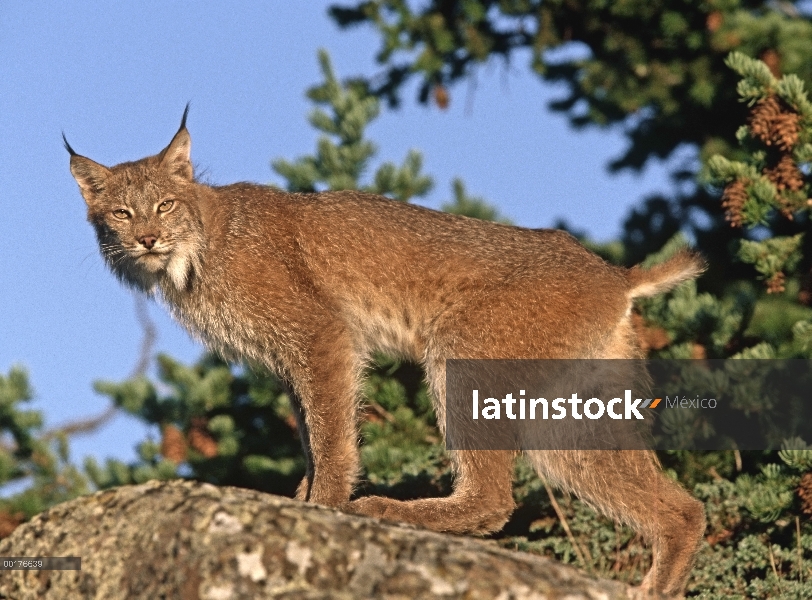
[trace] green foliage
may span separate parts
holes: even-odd
[[[450,466],[445,456],[430,399],[423,381],[423,373],[415,366],[379,356],[368,374],[365,391],[366,409],[361,429],[364,442],[361,451],[364,478],[361,493],[382,493],[403,499],[447,493],[450,489]]]
[[[720,478],[695,486],[694,494],[705,502],[709,525],[708,534],[709,546],[701,553],[693,588],[702,591],[701,598],[807,598],[812,592],[809,561],[812,556],[812,528],[808,521],[798,516],[796,490],[799,472],[806,471],[811,465],[808,448],[801,439],[787,440],[777,457],[785,464],[763,463],[754,474],[745,473],[732,481]]]
[[[785,294],[761,298],[756,303],[744,334],[744,338],[762,340],[760,344],[770,348],[770,357],[797,358],[812,358],[812,346],[809,342],[808,320],[812,317],[812,309],[798,304],[792,298],[797,295],[797,284],[793,282],[788,288]]]
[[[787,465],[793,469],[803,472],[812,470],[812,448],[800,438],[792,438],[782,443],[782,449],[778,454],[780,459]]]
[[[498,210],[483,199],[478,197],[468,195],[463,182],[460,178],[455,178],[452,183],[454,198],[453,202],[442,204],[441,210],[451,213],[484,220],[500,222],[506,224],[510,224],[510,220],[501,216]]]
[[[100,488],[155,479],[171,479],[182,475],[216,484],[249,487],[275,493],[291,495],[304,472],[304,462],[285,390],[278,380],[252,368],[236,369],[209,354],[194,366],[185,366],[166,356],[158,356],[159,383],[155,384],[143,378],[132,379],[120,383],[102,382],[96,384],[97,391],[110,397],[116,405],[159,430],[161,441],[147,440],[138,446],[138,460],[130,464],[110,459],[101,467],[91,457],[84,466],[93,483]]]
[[[738,254],[742,261],[754,265],[763,280],[769,278],[780,272],[792,272],[801,260],[801,247],[803,234],[798,234],[794,236],[779,236],[767,239],[759,242],[746,240],[742,240]]]
[[[34,440],[31,434],[31,429],[41,427],[41,417],[37,412],[18,409],[21,403],[31,401],[32,391],[29,385],[26,372],[21,367],[12,367],[7,377],[0,377],[0,423],[4,434],[9,433],[13,438],[15,446],[14,456],[18,458],[30,457],[34,450],[33,445]],[[21,476],[24,472],[13,462],[12,457],[4,453],[0,465],[0,480],[4,483]]]
[[[319,53],[319,61],[325,80],[322,84],[309,88],[307,96],[319,106],[328,106],[332,114],[320,108],[314,109],[309,118],[312,125],[323,134],[318,140],[317,154],[300,158],[293,162],[281,158],[272,162],[273,169],[287,180],[286,188],[290,191],[312,192],[327,189],[335,190],[356,189],[367,192],[389,195],[402,201],[426,195],[433,185],[431,178],[421,174],[422,155],[412,149],[400,167],[388,161],[378,168],[373,177],[373,184],[360,185],[360,178],[367,168],[370,160],[376,153],[376,145],[364,138],[365,127],[379,114],[379,101],[365,91],[363,86],[351,83],[342,86],[335,76],[327,53],[323,49]]]
[[[676,0],[629,2],[542,0],[433,0],[419,4],[398,0],[366,0],[329,9],[332,16],[343,27],[367,24],[379,32],[381,45],[376,58],[386,71],[366,81],[374,93],[396,105],[408,80],[419,79],[418,99],[426,103],[437,86],[448,88],[474,74],[479,66],[492,60],[528,60],[530,69],[547,81],[565,84],[567,96],[552,103],[552,109],[566,113],[575,126],[625,124],[631,147],[613,164],[613,168],[641,168],[649,158],[667,156],[685,142],[708,149],[727,139],[742,118],[736,106],[735,79],[722,67],[726,56],[734,48],[752,56],[773,49],[788,72],[796,72],[804,82],[812,80],[812,26],[806,19],[788,14],[770,2],[734,0],[703,2]]]
[[[751,106],[757,101],[767,96],[767,92],[776,88],[777,81],[770,71],[769,67],[762,61],[755,60],[740,52],[730,52],[724,63],[739,74],[742,78],[737,85],[737,91],[740,97]]]
[[[42,415],[37,411],[23,409],[23,405],[32,399],[33,395],[25,370],[20,367],[12,367],[6,376],[0,374],[0,485],[11,491],[0,500],[0,535],[7,535],[16,523],[25,520],[57,503],[65,501],[88,491],[87,479],[70,463],[67,440],[64,434],[48,435],[42,431]],[[28,484],[24,490],[16,491],[21,484]]]
[[[812,104],[808,99],[803,80],[793,73],[783,76],[779,81],[771,72],[768,66],[763,61],[754,59],[740,52],[734,51],[729,54],[725,60],[725,64],[741,76],[736,88],[741,100],[750,106],[774,93],[800,114],[804,121],[808,124],[812,119]]]

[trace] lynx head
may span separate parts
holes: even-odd
[[[112,271],[125,283],[144,291],[152,291],[156,285],[170,285],[180,290],[185,289],[194,273],[199,269],[204,240],[196,192],[197,188],[190,159],[191,139],[185,125],[189,107],[187,104],[179,130],[166,148],[158,154],[133,162],[126,162],[109,168],[77,154],[62,135],[70,156],[70,169],[88,206],[88,219],[95,228],[101,252]]]

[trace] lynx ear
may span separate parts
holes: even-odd
[[[186,127],[186,120],[189,109],[189,104],[187,104],[182,119],[180,127],[170,143],[160,154],[161,161],[161,165],[169,171],[171,175],[175,175],[190,181],[193,179],[193,167],[190,159],[191,143],[191,139]]]
[[[81,193],[87,204],[92,204],[103,190],[110,172],[107,168],[85,157],[78,155],[71,147],[68,143],[63,132],[63,140],[66,148],[71,155],[70,162],[70,169],[73,176],[79,185]]]

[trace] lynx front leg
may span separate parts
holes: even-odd
[[[340,506],[348,501],[358,476],[359,466],[356,414],[361,364],[356,358],[349,343],[343,344],[341,335],[323,335],[310,349],[306,368],[294,369],[293,384],[294,389],[293,408],[307,461],[307,473],[297,489],[296,498],[328,506]]]
[[[287,389],[290,400],[291,407],[295,420],[306,462],[306,472],[295,493],[295,499],[302,501],[308,501],[314,473],[315,470],[305,417],[304,410],[302,406],[301,400],[292,388]]]

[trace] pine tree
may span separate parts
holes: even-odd
[[[804,257],[804,234],[809,222],[809,212],[812,207],[812,183],[809,172],[812,155],[812,104],[808,99],[803,81],[793,74],[776,79],[765,63],[735,52],[728,57],[727,64],[742,77],[737,87],[740,97],[751,108],[747,124],[740,127],[736,135],[745,153],[739,160],[730,160],[720,155],[713,156],[707,164],[714,183],[724,185],[723,202],[727,220],[732,227],[766,228],[770,237],[754,240],[742,239],[737,255],[743,262],[753,265],[770,293],[780,293],[785,291],[787,277],[802,263],[809,269],[811,256]],[[794,235],[775,235],[788,230],[798,230]]]
[[[42,430],[43,418],[38,411],[24,409],[24,404],[32,400],[33,394],[26,371],[20,367],[12,367],[6,376],[0,374],[0,485],[17,492],[5,495],[0,501],[0,538],[9,535],[17,525],[53,505],[73,498],[88,491],[88,483],[86,477],[70,463],[67,439],[64,434],[51,434]],[[15,491],[24,485],[23,491]]]
[[[400,167],[388,161],[377,169],[370,184],[360,184],[360,178],[367,169],[369,161],[377,152],[375,144],[364,138],[365,127],[380,114],[379,100],[366,92],[363,86],[351,82],[343,87],[335,76],[326,51],[320,50],[318,56],[325,82],[309,89],[306,96],[319,106],[329,106],[332,115],[318,107],[310,114],[309,121],[322,135],[318,141],[316,154],[290,162],[281,158],[272,162],[273,169],[287,180],[287,191],[313,192],[327,189],[336,190],[353,189],[390,196],[403,202],[426,195],[433,185],[431,178],[420,174],[423,156],[417,151],[410,151]]]

